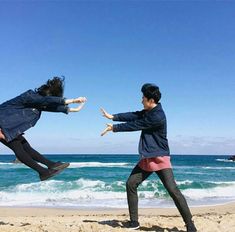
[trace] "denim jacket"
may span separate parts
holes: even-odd
[[[121,121],[126,123],[114,124],[113,127],[113,132],[117,132],[134,131],[142,130],[139,142],[139,153],[142,158],[147,158],[161,156],[169,156],[170,154],[167,137],[167,126],[166,117],[164,112],[160,103],[150,111],[145,110],[134,112],[115,114],[114,115],[113,121]]]
[[[6,138],[7,143],[12,140],[30,128],[34,126],[39,119],[41,115],[41,111],[58,112],[68,113],[68,108],[65,104],[65,100],[61,97],[49,96],[42,96],[34,91],[33,90],[29,90],[10,100],[5,102],[0,105],[0,126]]]

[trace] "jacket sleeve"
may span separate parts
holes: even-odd
[[[31,90],[23,99],[23,103],[25,107],[31,107],[36,108],[40,110],[41,110],[44,108],[50,107],[55,108],[58,106],[65,106],[65,99],[61,97],[51,96],[42,96],[32,91]]]
[[[149,129],[155,127],[156,127],[161,124],[164,119],[162,119],[154,118],[149,116],[141,119],[138,119],[134,121],[124,123],[116,124],[113,125],[113,132],[120,132],[131,131],[135,131]]]
[[[54,107],[48,106],[44,106],[40,108],[37,108],[41,111],[52,112],[59,112],[67,114],[69,113],[69,107],[66,105],[60,105],[56,106],[52,106]]]
[[[130,112],[124,113],[114,114],[113,117],[114,115],[113,121],[121,121],[126,122],[133,121],[139,119],[141,119],[143,116],[145,112],[145,110],[141,110],[143,111]]]

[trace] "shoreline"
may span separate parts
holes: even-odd
[[[33,206],[0,206],[0,209],[39,209],[39,210],[43,209],[58,210],[79,211],[107,211],[118,210],[122,211],[127,210],[127,208],[103,207],[63,207],[57,206],[59,207],[47,206],[37,206],[39,207]],[[235,208],[235,201],[231,201],[231,202],[220,203],[216,204],[200,205],[189,205],[190,209],[195,209],[199,208],[201,209],[208,208],[226,207],[229,205],[234,206]],[[139,207],[139,209],[144,210],[155,210],[153,209],[162,210],[172,210],[176,209],[175,206],[171,206],[173,207]],[[0,211],[0,216],[1,214],[1,210]]]
[[[38,208],[0,207],[0,232],[25,232],[29,231],[38,232],[99,232],[105,232],[126,231],[122,225],[129,219],[128,209],[114,209],[110,208],[106,209],[89,209],[91,210],[83,209],[47,208]],[[190,208],[193,215],[193,220],[194,220],[199,232],[235,232],[235,202],[226,204],[214,206],[196,207],[192,207]],[[177,209],[175,208],[139,208],[139,221],[141,226],[139,231],[180,232],[184,232],[185,230],[184,223]]]
[[[95,215],[102,214],[102,215],[106,213],[115,215],[128,214],[128,208],[87,208],[89,209],[79,208],[76,209],[72,208],[64,208],[60,207],[56,208],[52,207],[20,207],[14,206],[10,207],[0,206],[0,217],[9,216],[19,216],[18,212],[19,210],[21,216],[29,216],[50,215],[57,215],[61,214],[70,215],[84,215],[88,214],[90,215],[94,214]],[[213,212],[219,212],[220,214],[227,213],[235,213],[235,202],[228,203],[216,205],[204,206],[190,206],[190,209],[193,215],[204,213]],[[152,215],[178,215],[180,216],[176,207],[170,207],[168,208],[139,208],[139,214],[146,214],[150,213]]]
[[[98,211],[96,212],[103,211],[124,211],[129,209],[127,208],[105,207],[73,207],[55,206],[0,206],[0,217],[1,215],[1,209],[30,209],[35,210],[33,209],[44,210],[53,210],[58,211],[56,210],[81,211]],[[191,209],[195,209],[197,212],[197,209],[208,209],[222,207],[220,208],[226,207],[230,205],[235,207],[235,201],[232,201],[228,202],[214,204],[202,205],[190,205],[189,203],[189,208]],[[144,210],[142,211],[149,210],[173,210],[177,208],[173,205],[174,206],[152,207],[143,207],[139,206],[139,209]]]

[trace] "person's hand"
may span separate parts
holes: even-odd
[[[71,108],[69,108],[69,112],[78,112],[82,109],[85,104],[85,103],[86,102],[82,103],[77,107]]]
[[[113,119],[114,116],[108,113],[102,108],[100,109],[103,116],[109,119]]]
[[[83,103],[87,101],[86,97],[77,97],[79,98],[74,98],[73,101],[73,103]]]
[[[103,136],[108,132],[113,130],[113,125],[108,123],[107,125],[106,123],[107,126],[103,132],[102,131],[101,136]]]
[[[66,99],[65,102],[66,106],[67,105],[75,103],[84,103],[88,100],[84,97],[77,97],[79,98]]]

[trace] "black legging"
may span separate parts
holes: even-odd
[[[55,163],[47,159],[31,147],[30,145],[25,138],[21,135],[9,142],[6,141],[2,139],[0,141],[5,145],[11,149],[15,154],[18,159],[23,163],[29,167],[33,169],[39,173],[40,174],[44,174],[42,173],[48,172],[48,169],[43,167],[36,162],[39,162],[45,165],[49,168]]]
[[[170,167],[169,169],[165,169],[158,171],[155,172],[159,177],[165,187],[172,198],[180,213],[183,218],[183,219],[186,224],[191,222],[192,218],[192,216],[186,201],[184,197],[178,188],[175,182],[172,170]],[[148,172],[143,170],[137,165],[136,165],[128,179],[126,183],[127,196],[130,218],[130,220],[134,221],[138,221],[138,202],[137,187],[154,172]]]

